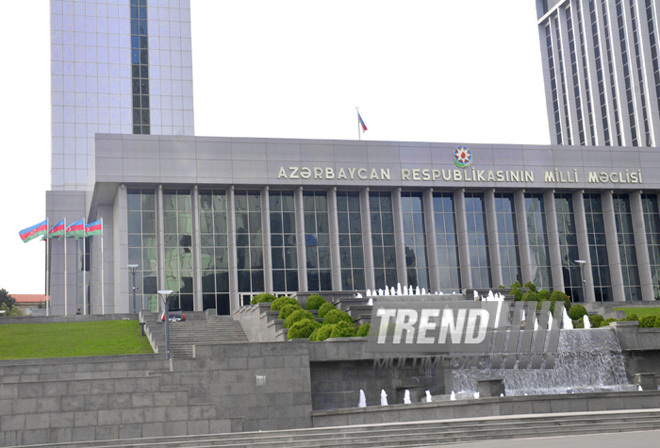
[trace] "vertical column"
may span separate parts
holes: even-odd
[[[332,288],[336,291],[342,291],[341,272],[341,268],[339,244],[338,214],[337,199],[337,191],[335,186],[327,191],[328,214],[329,226],[330,248],[331,274]]]
[[[397,263],[397,276],[402,286],[407,286],[408,283],[407,268],[405,256],[405,239],[403,222],[402,211],[401,188],[397,188],[392,191],[392,206],[396,255]]]
[[[202,279],[201,256],[201,230],[200,221],[199,198],[199,190],[196,184],[191,192],[192,218],[192,244],[193,278],[193,307],[194,311],[203,311],[203,298]]]
[[[165,264],[164,253],[165,249],[164,238],[164,202],[162,185],[159,185],[156,190],[156,204],[157,226],[157,241],[158,273],[158,290],[165,290]],[[163,311],[160,295],[158,298],[158,310]]]
[[[643,75],[647,101],[648,111],[648,118],[651,131],[652,142],[651,146],[658,146],[660,139],[660,111],[656,100],[655,89],[650,81],[654,79],[654,73],[653,60],[650,42],[650,31],[648,22],[645,11],[640,8],[638,10],[638,24],[640,40],[640,50],[642,54],[641,61]],[[657,15],[653,21],[654,30],[657,37],[659,23]],[[656,7],[653,11],[657,11]]]
[[[362,233],[365,273],[365,285],[367,289],[375,290],[375,285],[374,260],[373,255],[373,247],[370,210],[369,190],[368,186],[360,189],[360,205]]]
[[[301,291],[308,291],[308,285],[306,265],[306,255],[305,232],[304,212],[303,191],[303,187],[299,187],[294,191],[295,213],[296,240],[297,246],[297,257],[298,267],[299,289]]]
[[[465,189],[460,189],[454,192],[454,203],[456,223],[456,228],[458,247],[458,254],[460,269],[460,274],[462,289],[464,290],[472,287],[471,265],[469,251],[468,231],[466,215],[465,194]]]
[[[264,292],[273,292],[272,258],[271,242],[270,211],[269,188],[270,187],[266,186],[261,189],[261,208],[262,212],[261,216],[262,226],[263,255],[264,259]]]
[[[490,263],[492,286],[496,287],[503,284],[501,256],[499,248],[499,236],[496,211],[494,189],[488,189],[484,195],[484,203],[486,214],[486,221],[488,241],[488,248]]]
[[[532,281],[532,265],[529,241],[524,190],[519,190],[514,193],[514,199],[516,214],[517,233],[519,244],[519,249],[521,268],[522,284]]]
[[[642,297],[642,301],[654,301],[654,296],[653,285],[649,254],[643,210],[641,191],[635,191],[630,193],[629,197],[631,209],[633,229],[635,242],[635,250],[637,261]]]
[[[543,197],[545,212],[547,230],[549,254],[550,259],[552,288],[556,290],[564,291],[564,281],[561,257],[560,242],[559,243],[558,227],[554,190],[545,191]]]
[[[230,315],[241,306],[238,289],[237,258],[236,230],[235,203],[234,187],[232,186],[227,189],[226,195],[227,199],[227,217],[228,255],[229,277],[229,296]]]
[[[103,218],[103,236],[91,237],[90,246],[90,293],[88,299],[91,314],[102,314],[101,303],[101,295],[102,281],[108,285],[109,279],[107,274],[112,271],[114,275],[112,282],[114,291],[111,295],[106,294],[104,300],[114,302],[114,308],[112,312],[117,312],[120,308],[122,301],[127,303],[126,298],[130,295],[128,264],[128,235],[127,190],[123,184],[118,187],[113,206],[101,206],[97,211],[97,218]],[[104,244],[105,253],[110,253],[113,267],[101,262],[101,244]],[[101,268],[105,271],[106,275],[101,275]],[[112,239],[108,231],[112,229]]]
[[[625,295],[624,291],[618,239],[613,199],[613,192],[610,190],[601,193],[601,197],[603,212],[604,227],[605,231],[607,251],[610,266],[610,276],[612,287],[614,301],[625,301]]]
[[[438,263],[435,224],[435,220],[433,198],[433,188],[429,188],[423,191],[423,204],[425,231],[429,277],[429,291],[436,291],[441,289]]]
[[[581,276],[585,276],[581,280],[585,285],[586,293],[585,302],[595,302],[595,295],[593,285],[593,271],[592,273],[586,218],[584,203],[584,191],[580,190],[572,193],[572,201],[574,213],[574,219],[578,248],[580,259],[585,261],[584,268],[581,268]],[[576,260],[569,260],[573,264]]]

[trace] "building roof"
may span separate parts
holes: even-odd
[[[10,294],[15,300],[17,304],[21,304],[38,303],[45,302],[48,298],[48,296],[41,294]]]

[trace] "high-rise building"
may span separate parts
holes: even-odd
[[[194,134],[190,10],[189,0],[51,0],[51,63],[52,139],[51,191],[47,192],[47,215],[51,225],[65,218],[67,225],[89,215],[87,206],[95,180],[95,158],[95,135],[99,133],[116,134],[140,134],[190,136]],[[51,244],[47,285],[56,313],[63,314],[65,303],[69,314],[78,310],[87,311],[88,282],[89,256],[81,257],[76,254],[89,253],[90,247],[83,247],[83,240],[66,239]],[[111,230],[113,224],[106,219],[105,231]]]
[[[545,83],[551,143],[561,145],[606,146],[634,146],[655,147],[660,143],[660,47],[659,35],[660,3],[656,0],[537,0],[538,22]]]

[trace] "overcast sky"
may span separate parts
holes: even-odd
[[[549,139],[534,1],[526,0],[331,0],[191,0],[195,121],[195,135],[208,136],[358,139],[355,109],[357,105],[368,128],[363,139],[472,143],[549,144]],[[0,22],[0,52],[3,61],[0,73],[0,138],[0,212],[0,287],[12,293],[44,293],[44,244],[36,240],[24,244],[17,231],[45,219],[45,192],[50,186],[50,92],[49,1],[33,0],[4,3]]]

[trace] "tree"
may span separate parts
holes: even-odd
[[[9,294],[7,290],[3,288],[4,289],[0,289],[0,305],[5,304],[6,304],[8,308],[14,307],[15,303],[15,299]]]

